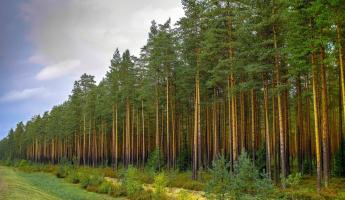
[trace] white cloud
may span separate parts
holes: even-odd
[[[0,98],[0,102],[10,102],[23,100],[38,96],[43,97],[41,96],[46,96],[50,93],[49,92],[46,88],[42,87],[37,87],[39,88],[30,88],[22,90],[14,90],[9,92],[1,97]]]
[[[56,64],[44,67],[36,76],[36,79],[41,80],[48,80],[52,79],[57,78],[66,74],[73,72],[79,68],[80,68],[80,61],[78,60],[68,60]]]
[[[145,44],[149,29],[151,20],[155,19],[161,24],[171,16],[173,22],[177,21],[183,14],[180,0],[101,0],[29,0],[22,4],[21,9],[22,14],[29,25],[31,30],[29,36],[34,45],[34,52],[29,61],[40,64],[47,67],[41,71],[36,77],[40,80],[46,80],[68,75],[76,76],[84,72],[96,75],[98,81],[103,76],[106,71],[115,48],[119,47],[121,51],[128,49],[138,56],[141,47]],[[79,67],[71,68],[70,63],[63,63],[72,60],[80,60]],[[42,74],[50,74],[55,71],[60,71],[53,76],[43,75]]]

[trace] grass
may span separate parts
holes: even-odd
[[[128,195],[125,187],[120,183],[125,179],[127,172],[123,167],[115,172],[110,168],[93,168],[80,166],[69,170],[65,178],[58,179],[55,175],[60,166],[37,164],[24,164],[15,168],[3,167],[0,166],[0,199],[8,200],[11,199],[28,199],[32,200],[49,199],[64,199],[68,200],[81,199],[114,199],[114,197],[122,197]],[[345,199],[345,178],[332,178],[329,188],[323,190],[318,194],[316,190],[316,178],[313,176],[302,176],[298,182],[292,184],[284,190],[276,186],[275,199],[281,199],[292,200],[296,199],[317,200],[323,200],[334,199],[338,200]],[[210,174],[207,172],[200,172],[200,180],[195,181],[191,180],[191,172],[166,171],[166,191],[172,199],[202,199],[206,184],[210,179]],[[135,176],[143,185],[146,190],[141,193],[133,196],[142,200],[146,195],[155,191],[154,178],[155,174],[150,171],[139,169]],[[132,196],[127,198],[135,199]]]
[[[0,182],[1,187],[0,194],[0,199],[5,200],[11,200],[15,199],[26,200],[87,200],[106,200],[115,199],[108,196],[85,191],[76,185],[70,184],[61,179],[57,179],[56,177],[50,174],[37,172],[33,173],[28,173],[16,170],[6,167],[0,166],[0,175],[1,173]]]

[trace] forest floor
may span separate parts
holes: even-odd
[[[114,199],[109,196],[105,195],[98,194],[86,191],[75,185],[67,183],[63,180],[59,179],[52,175],[47,173],[30,173],[22,172],[13,168],[5,167],[0,165],[0,200],[68,200],[82,200],[107,200]]]

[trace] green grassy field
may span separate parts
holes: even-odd
[[[61,179],[58,179],[52,175],[45,173],[27,173],[16,170],[11,168],[0,166],[0,200],[106,200],[115,199],[106,195],[102,195],[86,191],[80,188],[76,185],[70,184],[65,182]]]

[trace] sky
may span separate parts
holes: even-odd
[[[6,136],[10,128],[14,128],[19,121],[25,122],[33,116],[49,110],[54,106],[62,103],[67,100],[73,86],[73,82],[79,78],[81,74],[86,73],[94,75],[97,81],[101,80],[108,68],[114,51],[117,47],[122,51],[129,49],[133,55],[138,55],[141,48],[146,42],[151,21],[155,20],[159,23],[164,23],[170,17],[173,23],[183,16],[183,11],[180,0],[0,0],[0,139]]]

